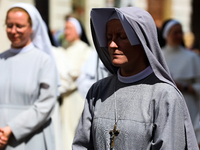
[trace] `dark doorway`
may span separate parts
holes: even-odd
[[[193,33],[195,38],[194,41],[193,48],[196,49],[200,50],[200,17],[199,19],[200,13],[199,9],[200,7],[200,0],[192,0],[192,7],[191,22],[191,30]]]
[[[47,28],[48,36],[49,34],[50,41],[53,46],[56,46],[55,42],[52,35],[51,30],[49,26],[49,17],[50,19],[49,10],[49,0],[35,0],[35,6],[38,10],[39,11],[41,16],[42,16],[42,18],[46,24]]]
[[[47,26],[49,26],[49,0],[35,0],[35,5],[38,10],[40,13]]]

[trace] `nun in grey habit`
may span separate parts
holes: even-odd
[[[126,7],[124,8],[94,8],[91,12],[91,29],[95,46],[100,58],[112,75],[99,81],[92,85],[86,97],[85,105],[76,133],[72,146],[73,150],[123,150],[161,150],[182,150],[186,149],[193,150],[198,150],[198,147],[194,132],[186,105],[182,95],[175,85],[171,77],[162,54],[160,47],[158,43],[156,27],[154,21],[149,13],[137,7]]]
[[[36,8],[32,5],[25,3],[16,3],[8,10],[6,18],[6,30],[11,44],[11,48],[0,54],[0,128],[0,149],[7,150],[55,150],[53,130],[51,122],[51,114],[56,103],[57,89],[59,79],[53,55],[51,50],[51,46],[44,22]],[[32,20],[29,23],[28,20]]]

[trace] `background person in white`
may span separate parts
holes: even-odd
[[[35,7],[29,4],[23,3],[17,3],[8,10],[5,22],[7,35],[11,43],[11,48],[0,55],[0,72],[1,76],[0,81],[0,115],[1,113],[0,122],[0,149],[4,148],[8,150],[12,149],[17,150],[55,150],[54,137],[51,125],[51,115],[56,101],[58,81],[58,75],[56,69],[55,62],[52,54],[50,41],[43,21],[39,13]]]
[[[188,107],[195,132],[199,146],[200,148],[200,93],[200,60],[199,56],[195,53],[185,48],[183,41],[183,32],[181,24],[176,20],[171,19],[164,22],[161,33],[161,35],[163,39],[163,43],[161,43],[162,49],[163,49],[163,53],[171,74],[177,86],[182,93],[184,97]]]
[[[83,65],[83,67],[81,69],[81,75],[77,78],[76,83],[79,91],[84,98],[86,97],[88,91],[92,85],[93,84],[97,81],[104,78],[110,76],[108,75],[112,75],[110,73],[103,64],[101,60],[100,60],[98,55],[96,51],[93,51],[92,55],[89,58]]]
[[[59,91],[61,94],[61,104],[60,108],[61,116],[61,122],[62,128],[64,149],[66,150],[71,149],[71,147],[80,116],[84,106],[84,102],[85,98],[81,95],[77,88],[76,80],[80,75],[82,70],[81,69],[82,66],[90,56],[91,55],[93,50],[88,44],[84,42],[81,38],[84,33],[83,28],[82,28],[80,23],[76,18],[70,17],[66,19],[64,34],[65,32],[65,38],[68,44],[66,49],[64,49],[60,48],[53,51],[55,56],[61,80],[61,86],[59,87]]]

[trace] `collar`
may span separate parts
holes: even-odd
[[[181,45],[175,46],[166,45],[166,50],[170,52],[173,52],[181,50],[182,46]]]
[[[33,43],[30,43],[30,44],[22,48],[17,48],[19,49],[11,47],[9,51],[12,53],[18,54],[16,53],[22,53],[27,52],[33,49],[34,47]]]
[[[118,69],[117,73],[118,79],[120,82],[125,83],[131,83],[136,82],[147,77],[148,76],[152,73],[153,73],[153,71],[151,67],[152,66],[148,66],[148,67],[139,73],[135,75],[127,77],[124,77],[120,75],[120,69]]]

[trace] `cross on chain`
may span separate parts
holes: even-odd
[[[114,146],[114,144],[115,136],[117,136],[119,134],[119,130],[116,130],[117,126],[115,123],[114,128],[114,129],[109,131],[111,138],[110,136],[111,144],[111,148],[115,147]]]

